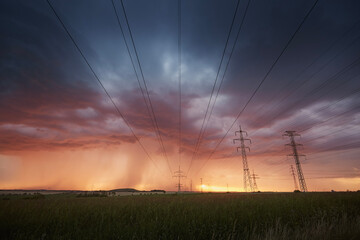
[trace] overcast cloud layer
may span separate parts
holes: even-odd
[[[303,160],[304,172],[310,190],[356,189],[360,182],[359,139],[360,124],[360,3],[356,1],[328,1],[320,0],[274,68],[227,136],[209,160],[209,155],[234,121],[313,4],[313,1],[251,1],[237,42],[201,143],[197,157],[190,163],[216,76],[237,1],[182,1],[182,103],[182,135],[181,160],[179,164],[178,125],[179,114],[177,2],[164,0],[150,1],[124,1],[130,25],[168,159],[168,163],[158,142],[121,33],[111,1],[63,1],[53,0],[52,3],[107,90],[151,157],[147,157],[124,121],[118,114],[51,10],[46,1],[2,1],[0,5],[1,30],[0,47],[0,188],[75,188],[82,189],[128,187],[173,189],[174,185],[169,170],[174,171],[180,163],[185,172],[190,168],[187,181],[204,177],[209,185],[224,185],[228,182],[240,189],[242,176],[241,160],[231,139],[240,124],[252,140],[249,164],[259,175],[259,186],[266,190],[292,190],[292,184],[288,169],[293,160],[285,158],[291,149],[283,149],[288,140],[281,137],[285,130],[296,130],[303,136],[297,140],[305,145],[301,151],[308,156]],[[248,1],[240,1],[238,12],[215,90],[216,95],[238,29]],[[133,57],[135,57],[120,1],[114,1]]]

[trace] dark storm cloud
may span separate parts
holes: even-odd
[[[24,1],[2,1],[1,6],[1,40],[0,107],[2,131],[8,134],[7,142],[28,144],[30,137],[22,129],[27,126],[35,129],[27,129],[35,139],[33,145],[45,146],[40,134],[32,134],[37,128],[50,131],[48,137],[60,146],[94,146],[98,143],[119,144],[118,139],[109,138],[114,131],[119,131],[121,141],[129,141],[128,130],[123,123],[115,121],[116,114],[68,37],[59,24],[44,0],[31,4]],[[250,130],[266,129],[255,134],[259,141],[266,142],[281,136],[283,130],[290,126],[299,131],[332,117],[332,115],[350,110],[359,104],[359,94],[353,93],[360,86],[358,65],[337,76],[338,72],[356,59],[360,52],[359,30],[360,24],[353,26],[359,19],[358,14],[360,7],[358,1],[320,1],[313,12],[240,119],[242,125]],[[313,3],[313,1],[298,1],[290,3],[282,1],[253,1],[250,4],[248,13],[216,105],[201,146],[201,157],[212,149],[241,109]],[[52,1],[55,7],[99,76],[137,133],[146,138],[154,138],[154,131],[115,17],[111,1]],[[182,119],[183,139],[183,151],[192,153],[199,132],[234,11],[236,1],[204,1],[183,1],[182,18],[183,115]],[[177,77],[177,5],[171,1],[124,1],[159,126],[169,148],[177,143],[178,112]],[[357,121],[359,111],[355,109],[342,118],[327,123],[330,127],[340,123],[345,127]],[[126,36],[126,41],[130,41],[120,3],[115,1]],[[237,30],[247,1],[241,1],[239,13],[234,26]],[[333,107],[317,113],[316,111],[348,95],[349,96]],[[257,154],[280,152],[278,148],[263,147]],[[219,155],[224,156],[233,148],[226,139],[224,149],[219,151]],[[9,130],[23,135],[11,138]],[[91,135],[101,136],[102,143],[97,142]],[[234,31],[229,42],[230,47],[234,40]],[[308,82],[300,87],[301,83],[310,78]],[[225,62],[229,53],[229,47],[226,52]],[[316,90],[326,81],[326,85]],[[317,58],[316,63],[308,67]],[[343,137],[351,141],[352,137]],[[331,141],[332,147],[337,144]],[[333,61],[326,63],[335,56]]]
[[[17,134],[12,131],[7,131],[1,130],[2,136],[0,143],[0,152],[5,153],[10,153],[16,151],[43,151],[45,148],[47,151],[60,150],[65,150],[88,149],[101,147],[106,148],[110,148],[113,146],[118,146],[123,143],[135,143],[136,141],[133,136],[123,135],[98,135],[90,137],[81,137],[69,139],[59,139],[43,138],[31,136],[27,136],[24,134]]]
[[[9,110],[15,112],[22,111],[15,108],[23,108],[35,113],[41,113],[42,109],[50,110],[49,109],[58,107],[62,109],[73,109],[75,104],[80,108],[85,107],[96,98],[100,96],[89,86],[93,85],[88,81],[92,76],[85,71],[77,71],[85,66],[73,53],[73,46],[66,44],[66,38],[52,19],[43,13],[23,4],[9,3],[2,3],[1,12],[2,23],[1,54],[1,100],[3,111]],[[3,114],[1,120],[7,121],[11,114]]]
[[[62,30],[49,14],[47,6],[41,4],[36,8],[23,2],[3,2],[1,9],[2,26],[1,51],[1,77],[0,108],[1,116],[0,120],[1,126],[1,151],[33,149],[49,149],[57,147],[77,147],[96,145],[97,141],[93,139],[65,140],[70,136],[75,137],[77,129],[84,128],[83,133],[87,131],[87,135],[95,133],[88,129],[95,121],[97,125],[104,122],[103,115],[112,115],[114,111],[103,104],[103,98],[96,85],[93,78]],[[120,139],[129,143],[129,136],[109,137],[105,135],[101,144],[107,141],[111,144],[118,144]],[[86,112],[94,112],[90,115]],[[50,138],[41,139],[45,136]]]

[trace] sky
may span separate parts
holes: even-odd
[[[249,169],[257,175],[256,182],[260,191],[294,191],[294,184],[289,165],[295,165],[291,148],[284,146],[291,140],[283,135],[286,130],[297,131],[301,136],[295,138],[299,148],[301,165],[309,191],[350,190],[360,189],[360,66],[360,1],[318,0],[294,1],[238,0],[181,0],[181,30],[179,35],[178,0],[123,0],[124,9],[119,1],[51,0],[50,2],[89,64],[83,58],[49,5],[46,1],[3,0],[0,6],[0,189],[56,189],[103,190],[128,187],[147,190],[155,189],[176,190],[177,179],[173,177],[179,166],[186,178],[182,178],[183,190],[200,190],[200,177],[205,191],[244,191],[242,157],[233,141],[240,125],[251,141],[246,143],[250,150],[247,154]],[[179,85],[179,66],[181,66],[181,95]]]

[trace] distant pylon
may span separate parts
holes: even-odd
[[[181,192],[181,188],[183,185],[181,183],[181,178],[182,178],[186,177],[183,175],[183,171],[180,168],[180,164],[179,167],[178,171],[176,171],[174,172],[174,176],[172,176],[178,178],[178,183],[176,185],[177,189],[178,187],[178,192]]]
[[[238,132],[239,134],[239,138],[233,140],[234,145],[236,141],[240,141],[240,147],[236,147],[238,152],[240,148],[241,150],[243,163],[244,179],[244,190],[247,191],[249,190],[253,192],[255,190],[254,189],[250,173],[247,160],[246,150],[247,148],[250,152],[250,148],[246,146],[245,145],[245,141],[249,141],[251,144],[251,140],[246,138],[244,138],[243,133],[245,133],[247,137],[248,135],[246,131],[242,131],[241,126],[239,126],[240,131],[235,131],[235,135],[236,137]]]
[[[253,172],[253,174],[251,175],[253,183],[253,191],[259,191],[257,186],[256,179],[258,179],[259,178],[257,174],[254,173],[254,169]]]
[[[296,179],[296,175],[293,165],[291,165],[290,168],[290,173],[291,173],[293,177],[294,185],[295,190],[299,190],[298,185]]]
[[[302,154],[299,154],[297,150],[297,146],[302,146],[302,144],[297,144],[295,141],[295,136],[299,136],[301,135],[295,132],[297,131],[285,131],[285,135],[284,133],[283,136],[288,136],[290,139],[290,144],[286,144],[286,146],[291,146],[293,151],[293,153],[288,155],[289,156],[293,156],[295,161],[297,172],[298,177],[299,181],[300,189],[302,192],[307,192],[307,188],[304,176],[302,170],[299,158],[299,156],[306,156]]]
[[[202,178],[200,178],[201,186],[200,184],[201,188],[201,194],[203,191],[203,185]]]

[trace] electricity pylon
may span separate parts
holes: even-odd
[[[258,179],[259,178],[257,174],[254,173],[254,169],[253,171],[253,174],[251,175],[253,183],[253,190],[254,192],[259,191],[257,186],[256,179]]]
[[[290,172],[293,177],[294,184],[295,190],[299,190],[298,185],[296,179],[296,175],[293,165],[291,165],[290,168]]]
[[[181,192],[181,188],[183,185],[181,183],[181,178],[183,178],[186,176],[182,174],[184,173],[183,172],[180,168],[180,164],[179,167],[179,169],[178,170],[174,172],[174,176],[172,176],[178,178],[178,183],[176,185],[177,189],[178,187],[178,192]]]
[[[240,141],[240,147],[236,147],[238,152],[240,148],[241,150],[243,163],[244,179],[244,190],[247,191],[248,191],[248,189],[253,192],[255,190],[254,189],[250,173],[247,160],[246,150],[247,148],[250,152],[250,148],[245,145],[245,141],[249,141],[251,145],[251,140],[246,138],[244,138],[243,133],[245,133],[247,137],[248,135],[246,131],[242,131],[241,126],[239,126],[240,131],[235,131],[235,135],[236,137],[238,132],[239,134],[239,138],[233,139],[233,141],[234,145],[236,141]]]
[[[295,138],[296,136],[300,136],[301,135],[295,132],[297,131],[285,131],[285,135],[284,133],[283,136],[288,136],[290,139],[290,144],[286,144],[286,146],[291,146],[293,151],[293,153],[288,155],[289,156],[293,156],[295,161],[300,188],[302,192],[307,192],[307,188],[304,176],[302,170],[299,158],[301,156],[306,156],[302,154],[299,154],[297,150],[297,146],[302,146],[302,144],[298,144],[295,142]]]

